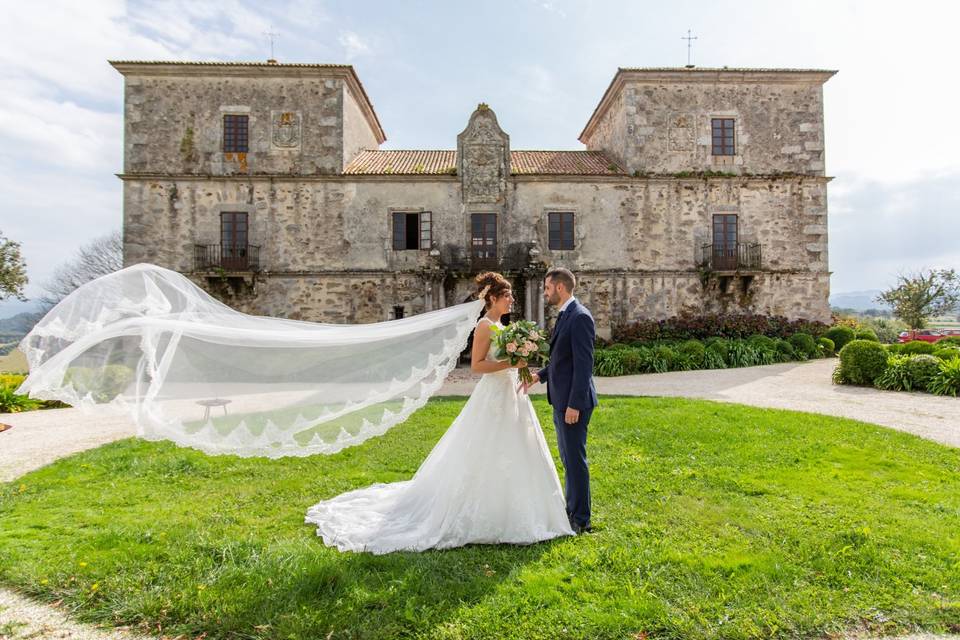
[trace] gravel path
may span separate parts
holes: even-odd
[[[596,379],[599,394],[690,397],[772,408],[798,410],[856,419],[897,429],[955,447],[960,447],[960,399],[832,385],[829,378],[837,360],[830,359],[740,369],[682,372]],[[75,409],[58,409],[17,414],[0,414],[0,421],[14,426],[11,430],[0,432],[0,482],[10,480],[64,456],[134,435],[135,427],[127,418],[112,416],[86,415]],[[105,630],[72,622],[59,608],[35,602],[7,589],[0,589],[0,639],[33,640],[137,640],[143,637],[122,629]],[[439,395],[469,395],[479,378],[466,369],[452,372]],[[897,640],[960,640],[960,636],[921,634],[901,637]],[[866,636],[857,635],[848,637],[866,640]]]

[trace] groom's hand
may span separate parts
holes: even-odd
[[[576,424],[579,420],[580,414],[579,410],[575,409],[571,407],[567,407],[565,414],[565,423],[569,425]]]
[[[521,392],[524,394],[527,394],[530,387],[540,382],[538,373],[532,373],[532,381],[529,383],[525,383],[521,382],[518,386],[516,391]]]

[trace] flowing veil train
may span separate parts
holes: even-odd
[[[102,407],[131,413],[141,437],[151,440],[163,439],[212,454],[276,457],[329,454],[383,433],[425,404],[455,365],[484,306],[479,300],[394,321],[354,325],[327,324],[247,315],[220,303],[180,273],[152,265],[138,264],[82,285],[48,312],[19,345],[29,362],[29,375],[18,391],[36,398],[60,400],[82,408]]]

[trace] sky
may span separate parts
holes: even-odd
[[[960,138],[955,111],[960,101],[960,84],[954,82],[959,2],[814,1],[795,3],[742,0],[651,2],[644,1],[486,0],[482,2],[426,2],[179,0],[149,2],[0,0],[6,28],[0,63],[0,234],[21,243],[28,270],[27,297],[38,298],[51,273],[83,243],[121,228],[122,108],[122,78],[106,60],[145,60],[262,61],[270,56],[269,32],[275,33],[275,57],[282,62],[348,63],[354,65],[388,136],[382,149],[451,148],[479,101],[492,106],[514,149],[583,149],[576,139],[619,66],[683,66],[687,61],[686,30],[693,33],[692,62],[698,66],[822,68],[840,71],[824,86],[827,174],[834,177],[828,188],[831,286],[834,293],[887,288],[901,274],[929,268],[960,268],[957,213],[960,208]],[[0,318],[25,309],[16,300],[0,301]]]

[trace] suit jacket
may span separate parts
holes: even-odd
[[[564,311],[553,331],[550,344],[550,359],[547,367],[541,369],[538,373],[541,382],[547,384],[548,403],[564,411],[568,406],[581,411],[597,406],[598,400],[592,375],[594,360],[595,328],[594,321],[589,311],[576,300],[573,300]]]

